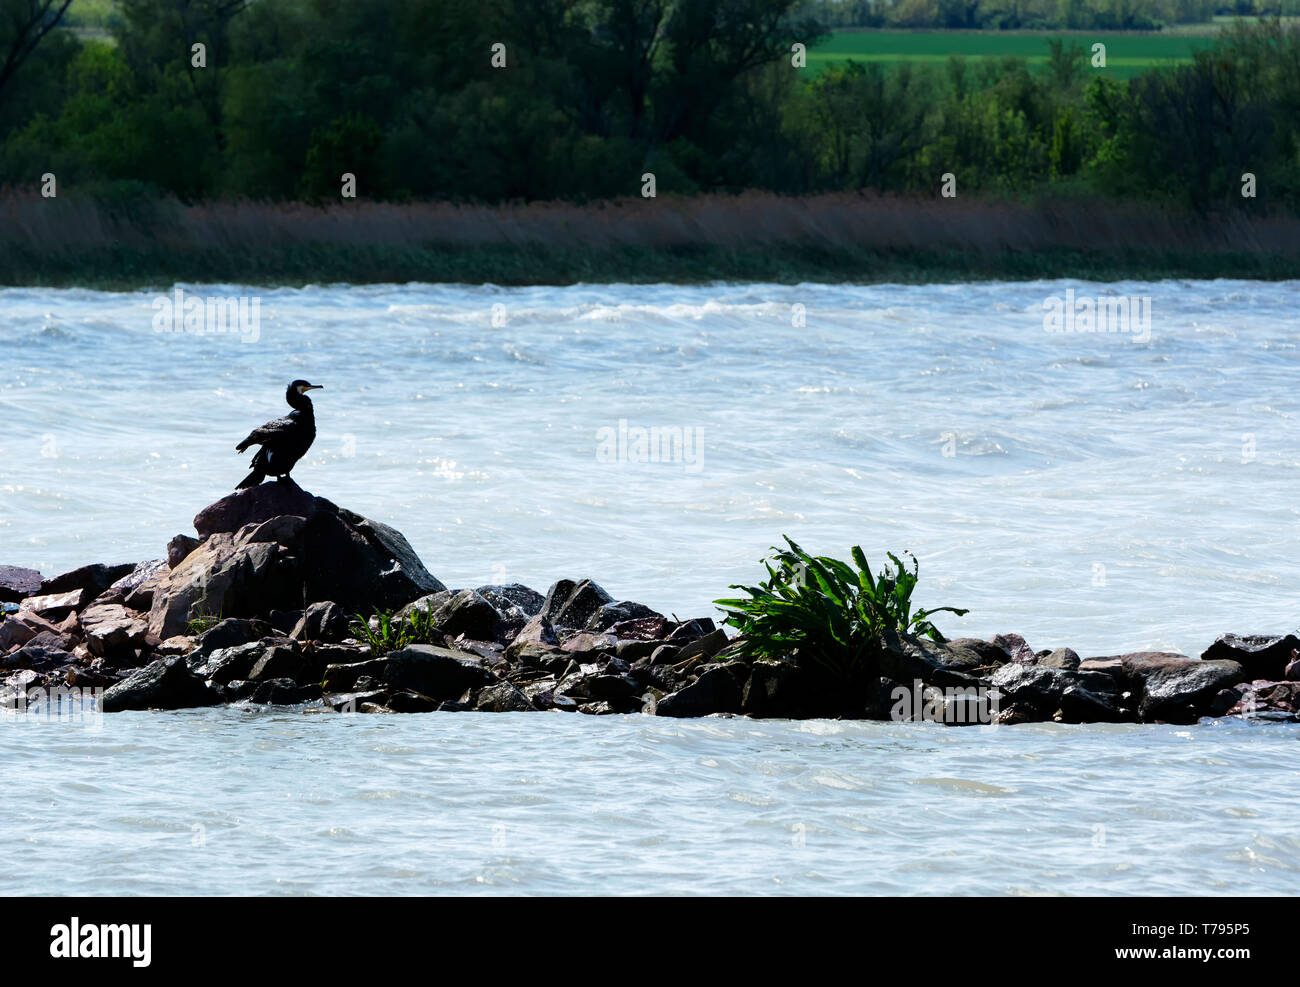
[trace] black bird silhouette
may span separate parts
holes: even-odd
[[[252,445],[261,446],[251,462],[252,472],[238,485],[237,490],[259,485],[269,474],[284,479],[313,443],[316,434],[313,405],[305,392],[323,387],[300,379],[289,384],[286,393],[286,401],[294,409],[286,417],[275,419],[256,429],[237,445],[236,452],[242,452]]]

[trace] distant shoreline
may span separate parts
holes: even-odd
[[[15,192],[0,197],[0,286],[155,289],[179,282],[297,286],[313,283],[451,282],[526,285],[607,282],[692,284],[720,280],[777,282],[936,283],[1069,277],[1095,281],[1215,278],[1278,280],[1300,278],[1300,218],[1265,215],[1251,202],[1238,213],[1205,217],[1153,205],[1072,197],[1034,202],[975,197],[925,199],[844,194],[791,198],[762,193],[623,200],[582,204],[556,202],[484,206],[434,202],[345,204],[321,207],[298,203],[222,202],[188,205],[169,199],[107,203],[69,194],[54,200]]]

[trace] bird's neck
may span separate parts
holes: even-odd
[[[308,416],[313,416],[313,406],[311,400],[304,394],[290,389],[286,396],[287,403],[292,407]]]

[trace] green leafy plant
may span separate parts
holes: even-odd
[[[350,626],[350,631],[357,640],[366,645],[372,654],[379,656],[404,648],[411,644],[439,642],[441,635],[434,620],[433,604],[430,600],[423,609],[415,608],[404,615],[396,616],[390,611],[378,611],[372,618],[374,622],[360,614],[356,614]]]
[[[222,618],[219,614],[214,614],[203,611],[186,622],[186,634],[191,637],[198,636],[211,629],[221,622]]]
[[[913,610],[911,597],[918,578],[919,566],[913,555],[911,570],[896,555],[887,553],[890,564],[874,576],[863,552],[857,545],[850,550],[854,565],[832,558],[811,556],[785,535],[788,549],[772,548],[773,554],[763,562],[769,578],[758,586],[732,585],[749,596],[714,601],[726,614],[725,622],[741,631],[740,652],[747,657],[792,660],[821,671],[840,681],[858,683],[874,672],[879,655],[889,637],[906,634],[945,640],[929,617],[943,611],[963,616],[968,610],[946,607]]]

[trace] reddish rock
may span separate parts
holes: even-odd
[[[1025,664],[1035,664],[1037,660],[1037,655],[1029,646],[1023,637],[1017,634],[997,634],[990,643],[1000,648],[1007,654],[1010,661]]]
[[[145,646],[148,628],[147,622],[137,613],[117,604],[95,604],[83,611],[80,619],[88,649],[93,655],[111,660],[127,657],[134,657],[135,650]]]

